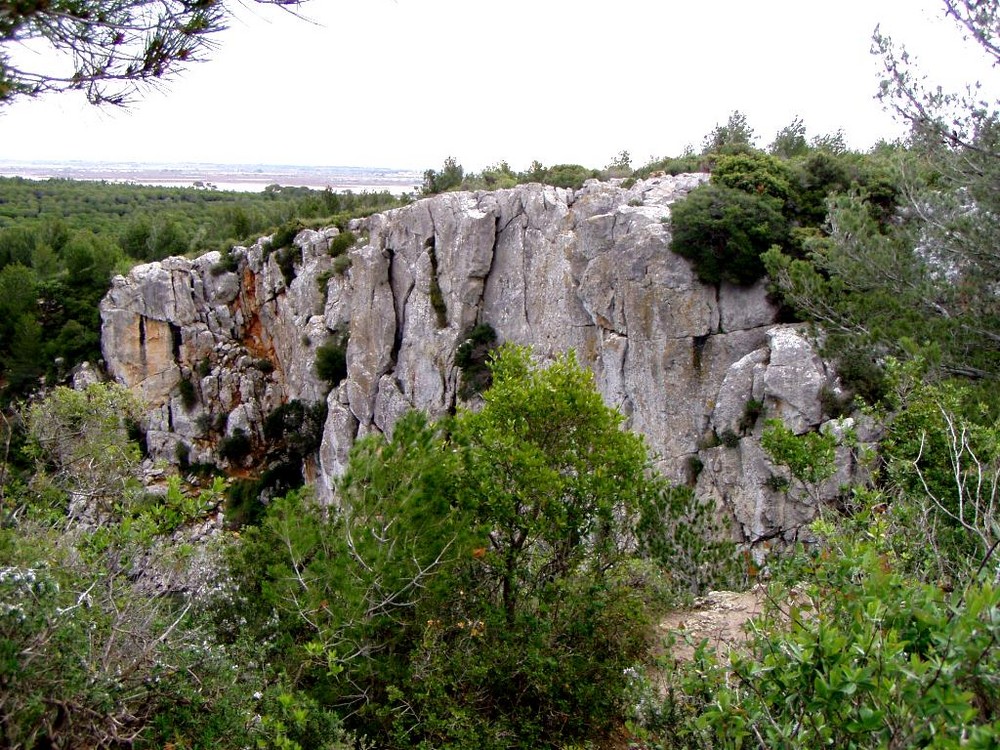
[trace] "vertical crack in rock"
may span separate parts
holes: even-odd
[[[692,346],[692,367],[695,371],[700,373],[702,366],[702,357],[709,338],[709,334],[691,336]]]
[[[182,333],[180,326],[172,322],[168,322],[169,329],[171,336],[171,348],[174,360],[179,366],[181,362],[181,355]]]
[[[718,318],[717,333],[725,333],[724,328],[724,324],[722,311],[721,288],[721,283],[716,283],[714,288],[715,294],[715,302]]]
[[[146,320],[145,316],[140,314],[138,317],[138,348],[140,359],[141,372],[145,372],[147,365],[146,338]]]
[[[482,278],[482,283],[480,289],[479,297],[476,304],[476,322],[483,323],[482,314],[484,307],[487,284],[493,272],[499,248],[500,239],[502,234],[511,223],[513,218],[509,220],[502,228],[500,225],[502,217],[498,214],[495,219],[494,226],[494,233],[493,242],[490,251],[490,258],[488,268]]]
[[[434,235],[425,241],[424,245],[427,251],[430,263],[431,273],[429,288],[430,302],[436,316],[436,320],[439,328],[447,328],[447,305],[440,286],[438,276],[438,262],[436,252],[436,241]]]
[[[623,301],[622,308],[622,320],[623,324],[622,329],[621,336],[624,340],[624,348],[621,359],[619,376],[623,395],[623,402],[618,408],[627,418],[626,426],[630,428],[634,411],[634,403],[629,391],[628,384],[626,380],[627,364],[631,351],[631,343],[628,331],[627,305]]]
[[[389,360],[389,369],[394,372],[397,366],[399,354],[402,349],[405,319],[405,310],[410,291],[406,291],[406,296],[398,304],[394,292],[396,286],[394,275],[396,253],[392,248],[386,247],[384,251],[388,254],[387,273],[387,281],[390,292],[389,296],[393,307],[393,316],[395,321],[393,342]]]

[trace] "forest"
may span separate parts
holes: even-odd
[[[1000,312],[999,308],[1000,132],[997,110],[970,93],[948,94],[925,82],[898,45],[877,33],[874,47],[884,66],[881,100],[911,127],[906,140],[852,152],[838,133],[810,137],[798,118],[764,145],[740,111],[708,133],[698,148],[636,168],[624,151],[603,168],[536,163],[520,174],[504,163],[467,175],[454,157],[425,174],[423,193],[502,188],[530,180],[572,188],[591,178],[626,184],[660,173],[709,172],[712,178],[672,208],[672,246],[707,284],[750,284],[767,277],[785,318],[807,326],[848,390],[829,410],[879,425],[877,443],[862,451],[868,480],[849,487],[812,522],[810,542],[773,549],[763,562],[714,528],[715,513],[691,489],[655,474],[646,446],[603,401],[572,351],[542,363],[526,347],[489,342],[480,404],[434,420],[412,411],[388,438],[373,433],[357,441],[336,487],[337,505],[320,506],[308,485],[289,491],[224,529],[213,526],[231,481],[221,470],[169,477],[155,493],[142,484],[142,405],[128,389],[103,382],[76,391],[64,385],[73,365],[100,357],[96,306],[112,275],[137,262],[248,243],[259,234],[332,224],[398,204],[390,195],[349,195],[275,187],[258,196],[133,186],[0,179],[0,354],[5,398],[0,445],[0,747],[19,748],[637,748],[995,748],[1000,734]],[[764,608],[732,651],[693,641],[691,658],[680,656],[686,632],[663,633],[656,623],[711,589],[760,590]],[[776,419],[762,433],[776,492],[807,496],[836,471],[831,433],[796,434]],[[950,16],[994,63],[1000,62],[1000,14],[995,3],[945,1]]]

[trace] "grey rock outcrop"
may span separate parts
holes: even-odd
[[[798,432],[818,428],[823,420],[821,393],[837,387],[835,379],[796,327],[775,325],[776,310],[762,284],[747,288],[699,283],[688,262],[670,252],[670,205],[708,178],[693,174],[640,180],[631,187],[592,181],[577,191],[534,184],[494,192],[446,193],[352,223],[350,229],[362,238],[350,252],[350,269],[338,274],[326,249],[336,229],[300,232],[292,252],[294,278],[287,282],[267,240],[234,251],[235,271],[215,252],[192,261],[173,258],[139,267],[117,279],[102,305],[104,355],[113,376],[141,393],[149,405],[149,447],[167,460],[186,451],[191,460],[213,461],[220,437],[242,430],[257,446],[263,439],[263,419],[283,402],[326,400],[327,418],[317,462],[310,470],[321,496],[328,498],[356,438],[374,432],[390,433],[400,416],[411,407],[439,415],[460,404],[460,373],[454,365],[455,351],[474,324],[491,324],[500,340],[530,344],[541,359],[572,348],[590,369],[605,400],[626,415],[628,427],[645,435],[659,470],[677,481],[696,481],[699,494],[716,500],[736,535],[749,540],[792,531],[816,512],[807,504],[786,509],[784,497],[766,487],[770,469],[758,442],[763,416],[778,416]],[[347,333],[347,378],[328,393],[313,369],[317,346]],[[752,400],[759,417],[752,425],[745,414]],[[724,433],[733,447],[715,444]]]

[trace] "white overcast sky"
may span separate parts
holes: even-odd
[[[161,91],[148,91],[129,111],[96,110],[68,93],[0,109],[0,159],[244,163],[438,168],[446,156],[454,155],[469,171],[505,159],[517,170],[537,159],[547,165],[570,162],[600,168],[624,148],[638,167],[652,156],[676,155],[688,144],[699,145],[704,135],[736,108],[745,112],[765,147],[779,128],[801,115],[811,136],[843,128],[852,147],[863,148],[903,132],[873,98],[879,78],[878,60],[869,53],[875,24],[911,49],[935,80],[962,81],[995,74],[969,58],[954,27],[934,0],[842,0],[838,4],[813,0],[617,0],[598,2],[587,0],[311,0],[302,10],[311,23],[268,7],[235,5],[237,12],[211,60],[193,66]]]

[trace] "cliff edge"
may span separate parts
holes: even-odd
[[[675,480],[692,483],[701,497],[714,500],[737,538],[752,541],[775,537],[794,538],[817,511],[810,500],[789,498],[768,482],[772,469],[758,442],[764,417],[779,417],[797,433],[819,428],[826,420],[823,398],[838,392],[838,381],[796,326],[780,325],[765,286],[706,285],[698,281],[688,262],[670,251],[670,205],[709,178],[706,174],[689,174],[640,180],[630,187],[593,180],[577,191],[533,184],[492,192],[445,193],[351,223],[349,230],[359,239],[343,259],[330,255],[339,230],[301,231],[290,248],[274,250],[268,238],[233,250],[229,259],[214,251],[194,260],[175,258],[139,266],[116,280],[101,306],[103,352],[112,376],[141,394],[148,405],[147,442],[151,455],[171,461],[218,462],[221,442],[241,434],[251,448],[247,456],[228,459],[232,470],[251,470],[256,450],[264,447],[266,418],[287,403],[327,404],[320,448],[303,462],[303,474],[327,500],[356,438],[376,430],[390,435],[397,418],[413,407],[438,416],[462,403],[461,374],[454,355],[476,324],[489,324],[501,340],[531,345],[540,358],[570,349],[591,369],[604,400],[627,416],[627,426],[645,436],[659,470]],[[347,376],[332,390],[314,371],[318,349],[328,342],[343,344]],[[855,468],[849,448],[841,447],[839,475],[828,481],[822,495],[829,500]]]

